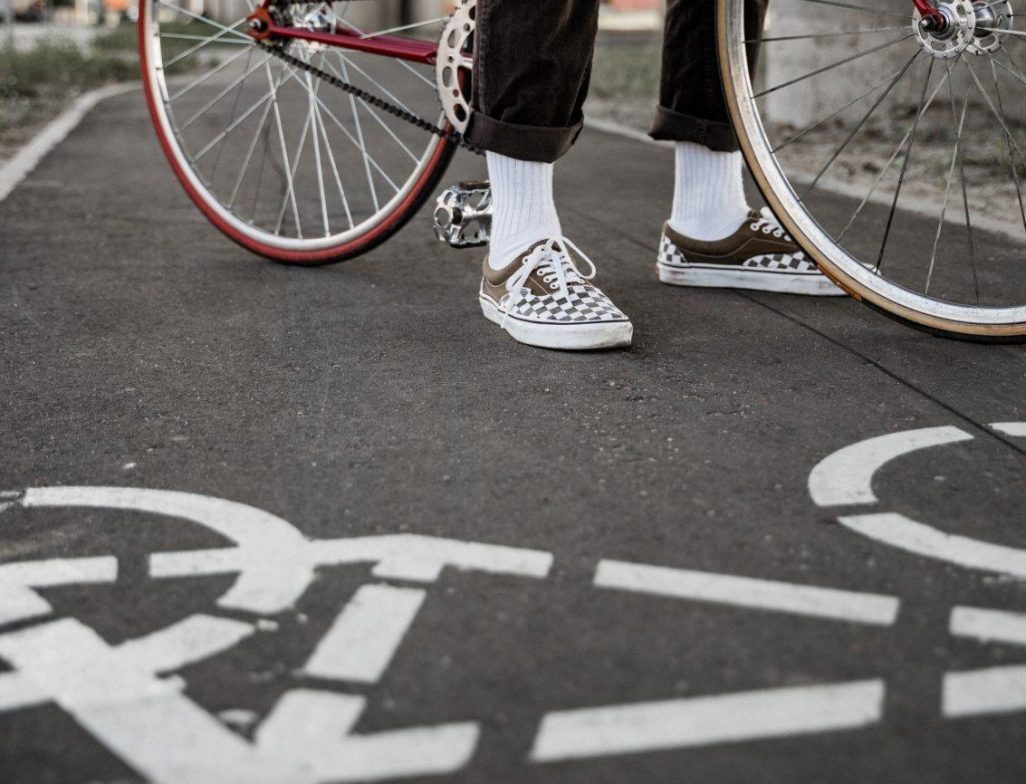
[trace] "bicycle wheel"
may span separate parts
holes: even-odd
[[[276,58],[247,34],[247,17],[256,5],[250,0],[141,0],[139,12],[139,44],[145,94],[161,146],[188,195],[218,229],[249,250],[281,262],[300,264],[332,263],[354,257],[378,245],[404,225],[430,195],[450,161],[456,145],[420,129]],[[291,38],[284,51],[431,122],[442,123],[433,66]],[[273,9],[277,24],[328,33],[345,30],[367,40],[401,26],[405,35],[436,42],[446,21],[440,13],[400,17],[400,0],[371,2],[289,3]]]
[[[830,278],[856,298],[906,323],[945,335],[984,340],[1015,340],[1026,334],[1026,203],[1022,189],[1026,173],[1026,70],[1026,32],[1014,28],[1013,0],[942,0],[936,3],[882,0],[773,0],[762,32],[743,0],[717,0],[719,59],[727,102],[744,156],[763,195],[780,221]],[[748,59],[757,53],[758,65],[750,76]]]

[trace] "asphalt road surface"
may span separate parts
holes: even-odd
[[[636,344],[626,353],[560,354],[519,347],[478,313],[478,253],[449,251],[431,237],[426,213],[380,250],[334,268],[290,269],[252,257],[213,230],[180,190],[158,150],[139,94],[107,100],[1,205],[0,404],[0,735],[0,779],[4,784],[166,782],[174,784],[388,780],[467,782],[610,782],[1022,782],[1026,776],[1026,490],[1026,351],[945,341],[906,329],[848,300],[673,289],[656,283],[652,263],[672,184],[670,152],[590,130],[559,172],[565,229],[599,262],[600,283],[636,323]],[[450,179],[479,172],[479,161],[461,158]]]

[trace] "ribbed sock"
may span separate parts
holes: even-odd
[[[493,212],[489,256],[489,265],[494,269],[501,269],[535,242],[562,234],[553,196],[553,164],[519,160],[487,151],[487,161],[493,204]]]
[[[742,170],[742,157],[740,152],[716,152],[696,143],[682,142],[676,144],[675,188],[670,225],[674,230],[687,237],[704,241],[717,241],[732,234],[747,220],[749,209],[744,192]]]

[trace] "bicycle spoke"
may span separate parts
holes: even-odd
[[[802,202],[814,188],[822,177],[838,157],[857,135],[886,98],[909,70],[921,53],[918,49],[910,58],[884,91],[876,100],[857,125],[837,149],[826,163],[820,170],[799,199]]]
[[[936,259],[940,241],[945,223],[947,210],[949,204],[951,187],[953,183],[954,173],[958,162],[964,130],[964,126],[969,103],[967,96],[960,119],[956,109],[954,93],[954,86],[950,78],[952,71],[950,62],[947,67],[948,73],[948,90],[952,114],[957,130],[951,161],[947,177],[944,197],[933,247],[924,290],[924,294],[928,294],[931,286],[936,263]]]
[[[366,151],[365,147],[361,147],[359,141],[344,125],[323,101],[318,97],[317,102],[322,111],[326,114],[353,145],[365,155],[367,161],[389,185],[395,192],[399,192],[399,188],[384,170],[377,162],[375,158]]]
[[[249,36],[232,29],[228,26],[219,23],[201,14],[197,14],[179,6],[173,5],[163,0],[157,0],[157,5],[165,7],[190,18],[201,22],[225,32],[230,33],[247,42],[252,44],[253,39]]]
[[[218,43],[218,45],[227,45],[250,46],[253,44],[253,40],[231,40],[221,37],[226,34],[222,32],[214,37],[188,34],[162,33],[158,36],[162,39],[201,41],[207,43]]]
[[[914,33],[910,33],[899,38],[889,41],[826,66],[753,95],[753,99],[757,99],[821,74],[874,53],[903,42],[913,37]]]
[[[1013,153],[1011,139],[1005,133],[1006,145],[1013,179],[1016,189],[1017,197],[1024,228],[1026,232],[1026,204],[1024,200],[1018,168]],[[993,56],[991,59],[992,73],[997,101],[998,109],[1007,127],[1007,116],[1004,109],[1004,104],[999,82],[996,65],[997,61]]]
[[[302,239],[302,230],[292,177],[282,121],[276,94],[270,99],[280,142],[280,149],[284,164],[284,170],[287,180],[286,198],[290,199],[298,238]],[[266,74],[269,86],[273,88],[273,79],[270,67],[265,61]]]
[[[242,41],[226,40],[225,38],[229,33],[236,32],[235,28],[245,23],[246,19],[242,17],[229,28],[218,33],[214,37],[192,36],[177,34],[162,34],[160,38],[173,38],[191,40],[199,40],[203,42],[184,51],[162,66],[167,70],[180,61],[206,46],[212,43],[253,46],[253,40]]]
[[[168,103],[174,102],[196,87],[203,83],[216,74],[221,72],[240,59],[246,54],[247,50],[244,49],[226,60],[213,69],[204,74],[179,91],[172,95],[167,99]]]
[[[838,237],[838,243],[842,242],[877,190],[879,186],[904,147],[907,143],[911,133],[911,127],[898,143],[887,162],[882,168],[866,195],[852,214],[847,224]],[[950,80],[950,71],[937,85],[930,97],[927,106],[931,105],[940,91]]]
[[[339,169],[334,157],[331,144],[328,138],[327,131],[320,111],[320,107],[314,101],[316,117],[315,118],[318,123],[325,150],[331,166],[334,178],[349,225],[351,230],[355,225],[342,181]]]
[[[238,111],[243,91],[241,82],[235,95],[230,116],[228,121],[229,127],[233,127],[233,124],[238,116]],[[214,162],[209,180],[211,182],[215,181],[220,162],[225,148],[220,146]],[[252,58],[251,56],[255,49],[250,49],[250,55],[243,66],[243,70],[247,70]]]
[[[405,61],[397,58],[390,58],[394,62],[422,81],[432,90],[437,90],[435,82],[422,74]],[[362,37],[367,36],[366,32],[332,10],[330,12],[335,19]]]
[[[1026,163],[1026,157],[1013,134],[1006,124],[1002,115],[994,105],[988,93],[980,81],[969,60],[963,57],[963,60],[973,81],[976,85],[987,105],[1021,159]]]
[[[231,209],[234,204],[248,169],[253,154],[259,141],[260,136],[264,128],[271,109],[270,94],[268,94],[264,103],[264,109],[248,148],[235,183],[226,206]],[[277,84],[281,85],[281,78]]]
[[[835,33],[826,33],[795,35],[787,35],[768,38],[752,39],[748,39],[743,42],[747,45],[754,44],[762,44],[771,42],[792,41],[832,38],[892,31],[906,29],[907,25],[896,25],[862,30],[847,31]]]
[[[243,123],[254,112],[271,99],[273,93],[270,91],[247,109],[241,116],[237,117],[225,130],[221,132],[198,152],[193,157],[193,162],[197,162],[211,150],[215,146],[226,138],[229,134]]]
[[[443,23],[448,20],[449,16],[444,16],[438,18],[404,25],[371,33],[365,33],[361,35],[361,39],[368,39],[380,36],[408,30],[439,23]]]
[[[994,55],[988,52],[987,55],[991,62],[999,66],[1015,78],[1024,84],[1026,84],[1026,75],[1016,68],[1010,67],[996,58]],[[1009,55],[1006,51],[1005,55]]]
[[[396,104],[406,111],[413,113],[406,104],[397,97],[383,85],[373,78],[354,61],[344,55],[339,51],[335,52],[341,63],[343,63],[354,70],[362,76],[378,90],[384,94],[384,97]],[[326,67],[330,68],[330,64],[325,60]],[[340,78],[340,74],[334,70],[335,75]]]
[[[895,72],[853,100],[846,104],[836,111],[806,126],[800,131],[770,151],[774,154],[796,142],[816,128],[837,117],[857,103],[863,100],[877,90],[884,86],[899,73]]]
[[[367,150],[357,109],[355,97],[350,95],[349,100],[356,131],[358,141],[358,145],[362,153],[366,175],[375,209],[375,211],[379,210],[380,206],[370,167],[369,154]],[[344,80],[348,81],[348,72],[343,62],[341,66]]]
[[[889,214],[875,269],[876,274],[879,274],[889,238],[903,185],[912,156],[921,117],[929,107],[926,102],[929,85],[932,75],[935,59],[931,57],[923,86],[919,106],[915,116],[905,156]]]
[[[1013,29],[993,28],[979,26],[975,29],[979,30],[1001,34],[1005,34],[1017,38],[1026,38],[1026,31]]]
[[[372,155],[366,149],[365,145],[361,145],[360,141],[350,132],[319,96],[316,96],[316,101],[321,110],[331,119],[336,126],[350,142],[366,156],[366,160],[369,164],[389,185],[395,192],[399,192],[400,188],[389,176]],[[291,72],[296,73],[291,67],[286,66]]]
[[[312,123],[310,113],[307,112],[294,159],[290,168],[285,171],[290,172],[289,182],[291,186],[291,191],[294,195],[294,181],[296,176],[309,134],[310,127]],[[288,198],[289,192],[288,190],[285,196],[282,200],[280,205],[275,230],[275,234],[280,234],[283,224],[284,218],[289,202]],[[308,91],[308,95],[312,95],[312,92]]]
[[[802,0],[805,2],[831,6],[868,13],[873,15],[893,17],[911,20],[912,16],[908,14],[902,14],[884,11],[880,11],[864,6],[846,3],[838,2],[834,0]]]
[[[973,279],[976,303],[979,304],[980,297],[975,254],[975,238],[972,225],[965,172],[964,155],[959,141],[958,154],[959,172],[963,201],[970,255],[970,261]],[[966,105],[968,105],[972,85],[968,85],[966,95]],[[963,57],[963,60],[971,71],[971,65]]]
[[[180,131],[184,131],[196,120],[224,98],[230,92],[240,85],[256,71],[260,69],[266,61],[265,60],[248,70],[243,72],[243,74],[218,93],[188,119],[180,125]]]
[[[308,108],[310,120],[313,127],[313,139],[318,188],[321,205],[321,216],[326,237],[330,236],[331,232],[327,206],[327,202],[324,184],[320,146],[315,109],[315,102],[313,98],[313,88],[311,82],[312,77],[307,73],[307,87],[311,94],[308,98]]]
[[[414,163],[419,163],[419,158],[410,149],[381,118],[371,107],[361,100],[358,103],[369,115],[404,151]],[[324,62],[323,64],[327,70],[339,78],[344,78],[332,67],[330,63]]]

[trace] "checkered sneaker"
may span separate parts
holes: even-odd
[[[523,292],[516,299],[512,293],[502,299],[500,306],[507,316],[538,322],[576,323],[612,321],[624,321],[628,319],[599,288],[589,283],[568,285],[566,295],[558,291],[540,297],[528,291]]]
[[[660,245],[658,255],[658,262],[663,265],[682,267],[686,264],[686,260],[682,252],[669,236],[664,232],[661,237]]]
[[[804,252],[800,251],[792,254],[774,254],[757,256],[747,259],[742,266],[750,268],[796,272],[817,272],[816,266],[805,256]]]
[[[591,280],[596,273],[594,264],[570,240],[560,236],[538,242],[501,269],[493,269],[485,259],[479,298],[483,315],[521,343],[547,348],[571,350],[589,350],[630,346],[634,325]],[[581,272],[581,263],[588,272]]]
[[[668,224],[664,227],[657,256],[657,273],[661,282],[679,286],[744,289],[821,296],[843,296],[844,292],[826,278],[769,211],[750,211],[747,220],[730,236],[711,241],[697,239],[681,234]]]

